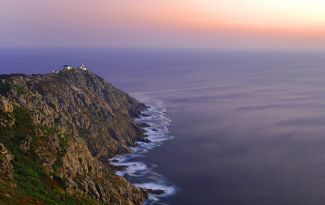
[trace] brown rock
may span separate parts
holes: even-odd
[[[11,160],[15,159],[14,158],[8,151],[6,147],[2,144],[0,142],[0,175],[2,176],[1,178],[7,182],[11,182],[13,179],[13,167],[11,163]]]
[[[13,107],[12,103],[9,102],[5,97],[1,96],[0,99],[0,110],[1,110],[6,113],[12,113],[14,108]]]

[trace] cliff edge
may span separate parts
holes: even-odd
[[[0,204],[120,204],[137,205],[142,203],[147,196],[146,192],[133,186],[125,179],[115,175],[112,168],[106,163],[108,158],[118,153],[127,152],[129,146],[134,146],[136,141],[145,139],[144,131],[132,120],[146,107],[122,91],[116,88],[102,78],[88,71],[77,69],[72,69],[49,74],[31,75],[14,74],[10,75],[0,75]]]

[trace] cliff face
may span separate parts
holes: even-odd
[[[132,186],[125,179],[115,175],[109,166],[105,165],[105,160],[115,154],[128,151],[128,146],[135,145],[135,140],[144,140],[143,130],[137,126],[133,120],[145,106],[99,77],[87,71],[73,69],[51,74],[41,75],[0,75],[0,168],[4,167],[0,172],[0,203],[20,204],[22,200],[34,204],[141,204],[146,196],[145,192]]]

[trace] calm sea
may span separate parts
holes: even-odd
[[[130,93],[140,93],[145,96],[163,102],[166,109],[166,116],[170,119],[169,132],[174,138],[149,151],[142,160],[148,165],[155,165],[155,171],[177,186],[178,192],[173,196],[160,202],[176,205],[321,205],[325,203],[325,53],[315,52],[304,53],[300,52],[199,51],[138,50],[80,49],[50,49],[28,50],[9,49],[0,51],[0,73],[46,73],[58,68],[64,64],[86,64],[90,70],[104,77],[118,87]]]

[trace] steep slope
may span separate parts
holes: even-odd
[[[133,120],[145,106],[99,77],[87,71],[72,69],[44,75],[0,75],[0,167],[4,167],[0,173],[0,203],[20,204],[22,200],[34,204],[141,204],[146,196],[145,192],[132,186],[125,179],[115,175],[109,166],[105,164],[107,158],[121,152],[127,152],[129,146],[135,145],[135,140],[146,140],[142,129]]]

